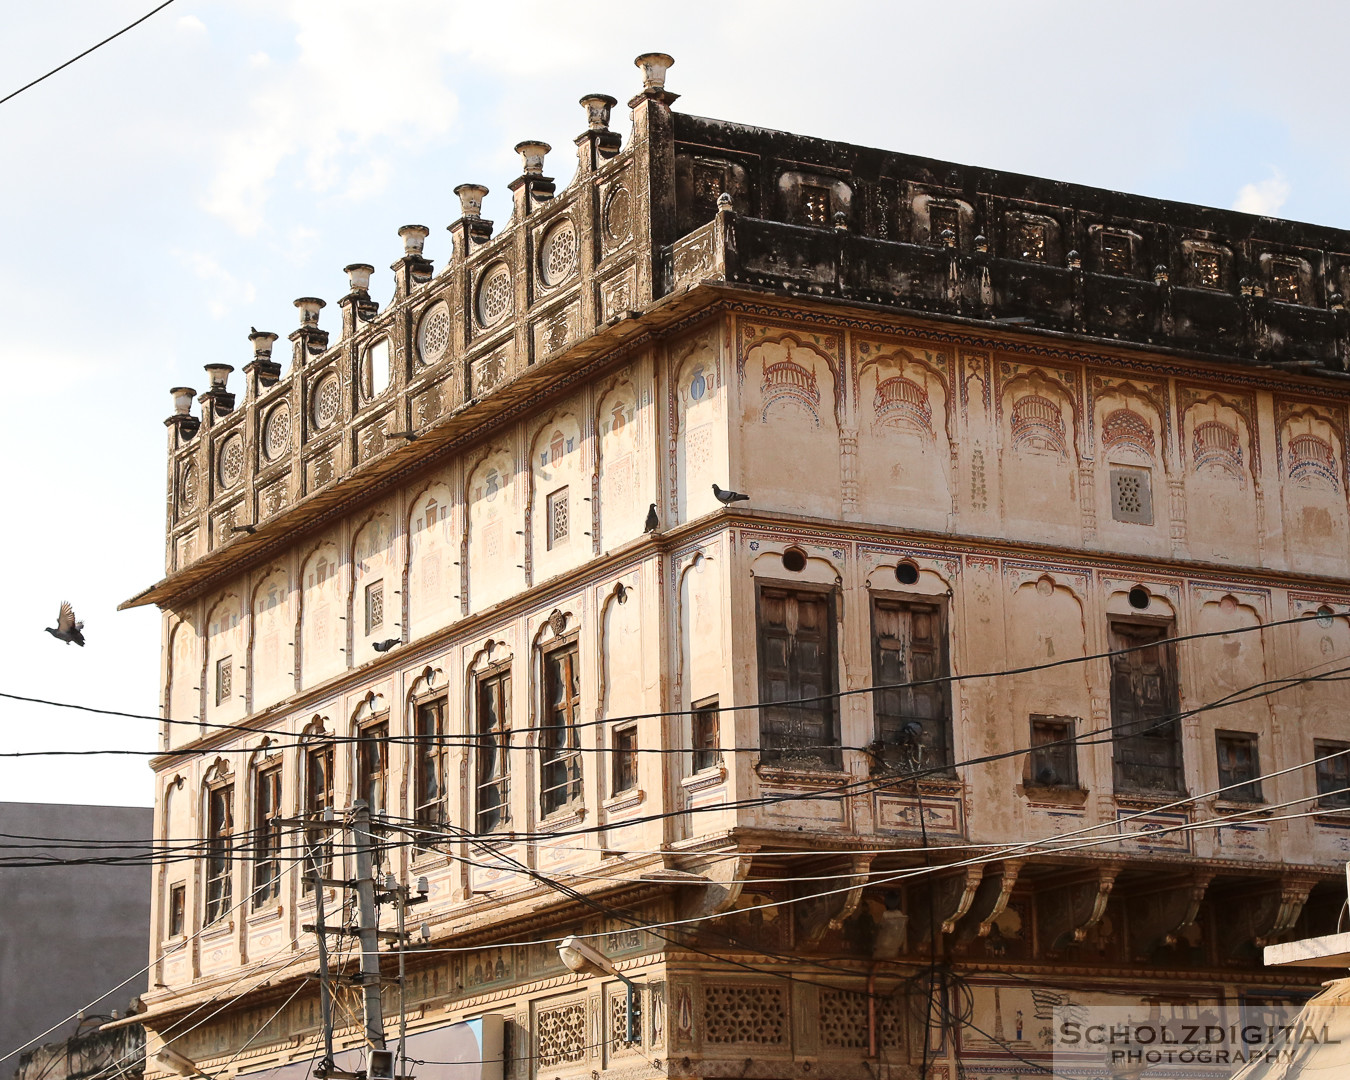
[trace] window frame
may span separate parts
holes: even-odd
[[[203,927],[209,927],[221,922],[233,909],[233,862],[232,857],[235,812],[234,801],[234,781],[232,777],[208,784],[206,790],[206,861],[203,895]],[[222,812],[218,818],[217,809]]]
[[[228,703],[233,695],[233,663],[232,654],[218,659],[215,664],[215,688],[214,697],[216,706],[221,707]]]
[[[1315,765],[1315,780],[1318,796],[1317,809],[1339,810],[1350,806],[1350,790],[1341,790],[1350,787],[1350,754],[1343,754],[1342,751],[1350,751],[1350,742],[1325,739],[1315,739],[1313,745]],[[1335,772],[1323,766],[1323,762],[1331,759],[1336,754],[1343,755],[1334,759]],[[1328,783],[1341,783],[1339,788],[1328,790]]]
[[[389,712],[386,710],[362,721],[356,728],[357,740],[355,747],[355,772],[356,798],[365,800],[372,815],[385,813],[389,810],[390,750],[390,733]],[[371,785],[378,781],[380,799],[377,805],[370,792]]]
[[[170,883],[168,888],[167,903],[167,937],[171,939],[186,936],[186,881],[180,881]]]
[[[492,832],[507,828],[511,825],[510,801],[511,785],[510,753],[512,694],[512,666],[509,660],[488,666],[473,675],[475,737],[474,756],[474,821],[478,833]],[[490,806],[484,804],[484,794],[490,789],[495,793],[497,802]],[[495,708],[485,709],[486,697],[496,691]],[[490,762],[483,750],[489,744],[494,750]],[[493,716],[493,723],[485,724],[485,717]]]
[[[756,642],[760,765],[773,769],[842,772],[841,723],[838,695],[839,684],[838,621],[841,605],[838,588],[832,586],[767,579],[755,581],[755,632]],[[828,666],[818,694],[788,693],[787,697],[777,698],[771,694],[764,619],[764,598],[766,593],[781,593],[793,599],[808,597],[824,601],[826,626],[820,652]],[[769,725],[779,721],[774,714],[787,711],[794,706],[765,706],[765,702],[817,696],[821,698],[817,720],[823,731],[818,744],[803,752],[769,745],[778,736]],[[787,681],[796,683],[799,690],[802,681],[800,672],[792,673],[789,661]],[[805,712],[805,706],[795,706]]]
[[[1123,721],[1117,717],[1116,702],[1117,678],[1120,674],[1115,656],[1139,657],[1143,651],[1132,646],[1147,643],[1135,642],[1123,646],[1127,653],[1113,644],[1123,628],[1126,635],[1149,631],[1158,634],[1157,641],[1175,638],[1176,628],[1174,620],[1136,618],[1109,613],[1107,620],[1107,637],[1110,654],[1105,660],[1108,674],[1108,705],[1112,735],[1112,777],[1114,794],[1126,797],[1173,797],[1186,795],[1184,742],[1180,714],[1181,688],[1175,645],[1170,643],[1163,647],[1165,674],[1169,676],[1167,684],[1160,687],[1160,695],[1166,698],[1164,713],[1171,713],[1171,747],[1174,763],[1166,766],[1155,766],[1122,760],[1122,751],[1130,745],[1148,749],[1149,743],[1137,743],[1136,740],[1156,738],[1146,730],[1135,734],[1122,734],[1120,730],[1126,723],[1138,723],[1133,720]],[[1146,768],[1168,768],[1173,774],[1174,786],[1148,786],[1125,781],[1125,768],[1131,765],[1141,765]],[[1142,708],[1136,700],[1134,709]]]
[[[375,632],[384,628],[384,579],[380,578],[365,585],[364,592],[364,618],[365,636],[369,636]],[[377,605],[379,610],[375,610]]]
[[[936,638],[938,643],[934,674],[929,679],[946,680],[935,684],[933,696],[938,699],[940,711],[939,717],[924,717],[916,714],[896,713],[894,719],[919,722],[923,726],[925,720],[937,722],[941,728],[941,744],[935,745],[928,729],[929,746],[940,760],[919,763],[927,775],[941,777],[954,776],[954,719],[950,677],[952,673],[950,607],[947,596],[874,589],[868,591],[869,632],[872,682],[875,687],[891,681],[881,675],[883,658],[878,630],[878,607],[886,604],[902,606],[913,613],[915,609],[926,608],[937,624]],[[884,729],[886,691],[875,691],[871,694],[872,714],[872,739],[880,746],[882,759],[889,765],[908,765],[899,749],[899,740],[890,739]],[[911,648],[909,666],[902,681],[914,682]]]
[[[577,725],[580,711],[580,653],[578,636],[573,634],[541,650],[541,693],[539,755],[539,798],[541,818],[573,810],[584,801],[584,771]],[[569,657],[568,678],[575,690],[568,691],[557,707],[553,705],[555,683],[552,664],[555,658]],[[554,715],[559,710],[565,721],[560,724],[555,722]]]
[[[333,874],[334,845],[331,831],[323,826],[324,813],[335,807],[336,798],[334,768],[336,760],[335,745],[331,737],[324,735],[307,740],[303,750],[302,816],[304,820],[303,891],[313,892],[313,873],[317,868],[320,878],[331,878]],[[316,788],[314,762],[325,758],[326,783],[321,791]]]
[[[569,485],[564,485],[546,495],[545,506],[546,550],[553,550],[566,544],[570,538],[570,506]],[[559,520],[561,520],[562,532],[558,531]],[[559,510],[561,510],[561,518],[559,519]]]
[[[413,817],[419,826],[426,828],[442,828],[448,820],[448,798],[446,768],[447,753],[445,744],[448,716],[448,693],[439,692],[414,700],[412,705],[414,721],[413,749],[414,753],[413,782]],[[434,722],[429,726],[426,721],[429,715]]]
[[[1262,791],[1259,746],[1260,740],[1259,733],[1216,728],[1215,733],[1215,759],[1220,788],[1229,788],[1219,792],[1218,799],[1225,801],[1248,803],[1260,803],[1265,802]],[[1243,780],[1232,776],[1233,770],[1224,764],[1223,750],[1226,740],[1229,745],[1245,743],[1250,753],[1250,779]]]
[[[1051,788],[1061,790],[1082,790],[1079,777],[1077,745],[1075,739],[1080,718],[1066,715],[1033,713],[1029,715],[1029,749],[1024,786],[1035,788]],[[1047,767],[1053,768],[1055,758],[1063,756],[1065,780],[1047,781],[1040,778]],[[1058,733],[1055,738],[1037,742],[1038,730],[1049,735],[1053,727]]]
[[[722,762],[720,701],[718,695],[714,695],[693,704],[690,717],[691,772],[698,773],[718,767]]]
[[[617,725],[611,732],[610,777],[611,783],[610,796],[616,796],[629,794],[639,790],[638,755],[638,728],[636,723]],[[631,740],[631,745],[623,745]]]
[[[270,901],[280,900],[281,856],[284,831],[278,821],[283,815],[283,762],[278,758],[268,758],[254,767],[252,789],[254,834],[253,839],[253,886],[251,900],[252,910],[257,911]],[[266,814],[267,801],[263,797],[265,786],[276,795],[270,814]]]

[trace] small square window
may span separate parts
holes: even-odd
[[[944,244],[951,247],[959,247],[960,227],[959,211],[956,206],[929,205],[929,242],[935,244]],[[950,232],[952,236],[944,240],[944,232]]]
[[[367,636],[383,627],[383,581],[376,581],[367,586],[365,592],[365,632]]]
[[[1301,286],[1299,268],[1295,263],[1277,262],[1272,265],[1271,272],[1271,294],[1275,299],[1292,303],[1299,303],[1301,299]]]
[[[186,889],[184,883],[178,883],[170,886],[168,906],[168,929],[170,937],[182,936],[185,932],[185,897]]]
[[[1261,802],[1262,798],[1259,778],[1257,735],[1252,733],[1217,731],[1216,736],[1216,750],[1220,787],[1225,790],[1220,791],[1219,796],[1224,799],[1244,802]]]
[[[1350,807],[1350,743],[1319,740],[1314,743],[1317,789],[1319,795],[1318,806],[1325,809]]]
[[[637,785],[637,730],[635,725],[615,730],[613,737],[613,759],[612,763],[613,794],[634,790]]]
[[[1128,275],[1132,268],[1132,258],[1130,237],[1122,233],[1103,231],[1101,235],[1101,260],[1102,268],[1105,273],[1116,275]]]
[[[829,189],[818,185],[804,184],[801,189],[802,207],[802,214],[805,221],[812,225],[824,226],[830,224],[830,210],[831,202]]]
[[[1151,473],[1148,469],[1130,468],[1111,468],[1110,475],[1112,506],[1112,515],[1115,520],[1123,522],[1150,525],[1154,522],[1151,495]]]
[[[216,705],[222,705],[228,701],[232,695],[232,674],[233,668],[232,657],[224,657],[217,661],[216,668],[216,677],[215,700]]]
[[[718,699],[714,697],[695,705],[691,721],[692,770],[696,772],[712,768],[721,762],[720,734],[720,716]]]
[[[1023,222],[1018,228],[1016,238],[1017,253],[1020,258],[1040,262],[1047,261],[1047,231],[1044,223],[1034,222]]]
[[[569,518],[568,489],[564,487],[547,496],[547,545],[550,550],[567,540],[569,533]]]
[[[1222,284],[1222,262],[1220,256],[1217,252],[1205,250],[1198,250],[1193,253],[1192,263],[1196,284],[1208,288],[1219,288]]]
[[[1072,717],[1032,715],[1030,719],[1031,752],[1029,756],[1028,783],[1032,786],[1074,788],[1078,786],[1075,737],[1076,720]]]

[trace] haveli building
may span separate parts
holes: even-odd
[[[1350,418],[1350,233],[1058,183],[683,115],[664,86],[669,57],[650,55],[626,140],[609,127],[613,98],[589,95],[575,178],[561,190],[544,172],[545,145],[523,142],[511,221],[495,234],[477,185],[461,184],[452,260],[438,271],[421,253],[427,229],[408,225],[388,304],[370,298],[370,265],[352,265],[336,342],[306,297],[285,370],[261,332],[238,399],[217,366],[197,417],[181,387],[169,428],[167,577],[129,602],[163,609],[164,753],[155,761],[159,842],[202,857],[164,863],[154,881],[149,1076],[162,1038],[212,1077],[313,1061],[318,1035],[314,907],[296,820],[318,821],[364,798],[381,815],[381,874],[429,885],[401,991],[409,1032],[488,1015],[505,1020],[505,1077],[742,1077],[1011,1076],[1043,1062],[1053,1005],[1140,1002],[1191,1012],[1306,996],[1318,974],[1260,967],[1260,945],[1330,929],[1345,893],[1347,696],[1334,676],[1350,662],[1346,437]],[[581,934],[637,985],[637,1040],[626,1043],[623,982],[568,971],[554,946]],[[315,851],[329,874],[352,872],[338,840]],[[339,1001],[340,1044],[360,1041],[360,1020]],[[724,506],[712,485],[751,496]]]

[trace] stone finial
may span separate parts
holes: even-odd
[[[468,219],[476,219],[481,217],[483,200],[489,192],[488,188],[482,185],[469,183],[459,185],[453,189],[453,193],[460,199],[461,207],[461,217]]]
[[[947,248],[956,248],[957,244],[957,236],[954,230],[948,228],[944,228],[939,235],[939,241],[941,246]]]
[[[196,397],[196,392],[194,388],[186,387],[175,387],[170,390],[175,415],[184,417],[189,416],[193,401]]]
[[[419,225],[405,225],[398,230],[398,235],[404,240],[404,252],[406,256],[422,256],[425,242],[430,231],[427,227]]]
[[[294,301],[294,306],[300,311],[300,327],[317,327],[319,320],[319,313],[327,305],[324,300],[312,297],[303,297]]]
[[[1153,273],[1154,282],[1158,285],[1163,285],[1168,283],[1170,278],[1170,273],[1168,267],[1162,264],[1155,265]]]
[[[1070,250],[1066,257],[1067,266],[1071,269],[1082,269],[1082,261],[1080,253],[1076,250]]]
[[[278,339],[278,335],[269,332],[253,330],[248,337],[253,346],[255,359],[270,361],[274,342]]]
[[[988,239],[982,233],[975,237],[973,242],[975,250],[982,253],[987,253],[989,249]]]
[[[673,58],[667,54],[661,53],[646,53],[637,57],[634,62],[637,67],[641,69],[643,76],[643,92],[664,92],[667,71],[675,62]]]
[[[515,145],[514,150],[521,155],[524,174],[528,176],[542,176],[545,156],[550,152],[552,146],[541,141],[533,140],[525,140]]]
[[[727,192],[723,192],[718,196],[717,203],[717,207],[718,211],[727,212],[731,211],[733,207],[733,201],[731,196]]]
[[[617,104],[617,99],[608,95],[594,93],[583,96],[578,102],[587,110],[588,130],[599,132],[607,131],[613,107]]]
[[[212,363],[203,366],[210,380],[210,393],[226,392],[228,376],[235,370],[232,365],[217,363]]]
[[[350,291],[364,293],[369,291],[370,280],[375,268],[369,264],[353,263],[342,268],[349,278]]]

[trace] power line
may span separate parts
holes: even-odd
[[[171,4],[175,0],[167,0],[143,16],[72,58],[0,99],[1,105],[63,70],[76,62],[131,30]]]
[[[576,729],[641,720],[686,716],[705,711],[734,712],[755,709],[799,706],[884,691],[899,690],[1034,673],[1064,666],[1092,662],[1156,647],[1272,629],[1277,627],[1346,616],[1350,613],[1330,613],[1309,612],[1289,619],[1175,636],[1139,645],[1019,667],[974,673],[945,675],[928,679],[876,684],[797,698],[700,708],[652,711],[577,722],[568,726]],[[218,723],[192,719],[187,720],[98,707],[0,691],[0,698],[127,719],[144,719],[159,723],[259,735],[275,735],[276,729],[241,723]],[[538,733],[552,729],[537,727],[512,727],[511,734]],[[328,741],[349,743],[360,736],[323,736]],[[168,749],[155,753],[167,756],[177,753],[192,754],[204,751]],[[477,738],[466,734],[465,739]]]

